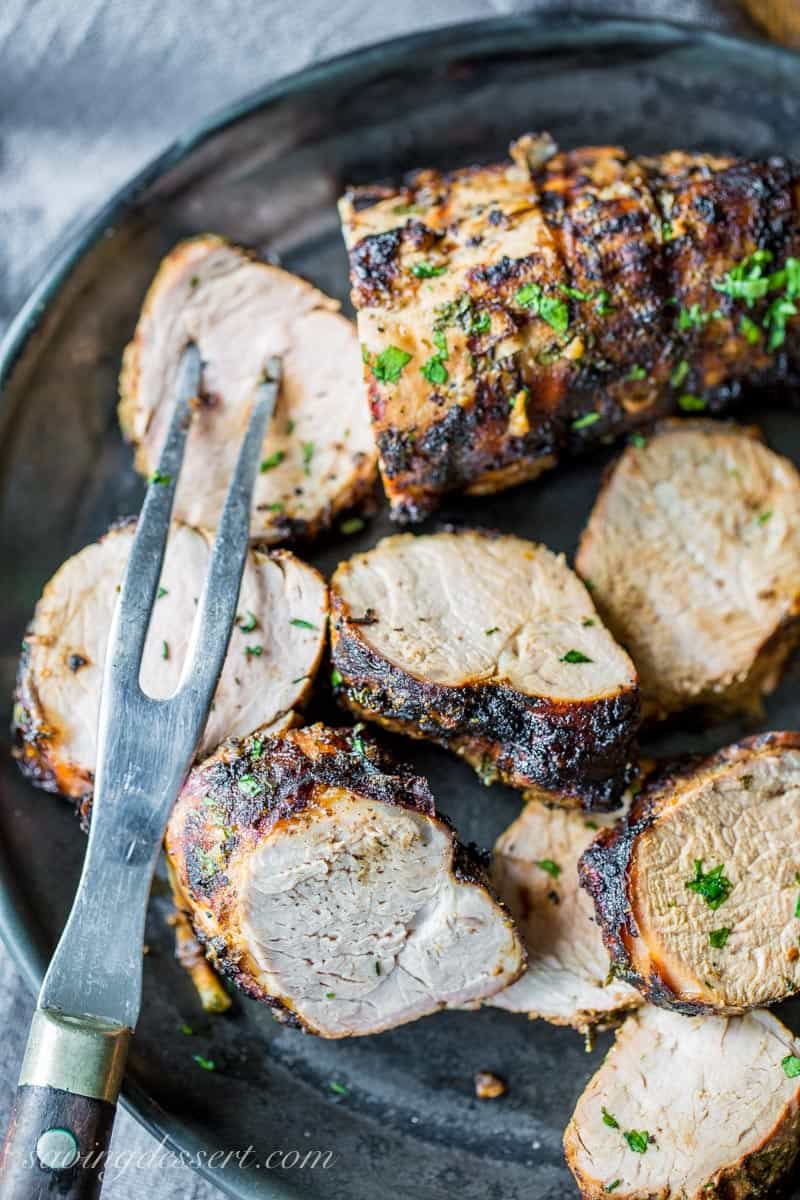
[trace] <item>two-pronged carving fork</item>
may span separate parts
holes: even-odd
[[[273,358],[255,390],[253,408],[224,507],[179,686],[171,698],[159,701],[143,693],[139,681],[142,654],[162,567],[174,494],[202,371],[198,348],[189,344],[181,362],[175,411],[158,467],[149,484],[108,641],[99,718],[97,763],[90,831],[83,871],[70,915],[43,982],[32,1024],[0,1167],[0,1198],[14,1200],[53,1196],[75,1200],[97,1195],[129,1043],[140,1010],[143,936],[148,895],[168,816],[194,757],[223,664],[234,619],[248,544],[252,494],[264,437],[279,391],[280,361]]]

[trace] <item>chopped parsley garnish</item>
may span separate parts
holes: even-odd
[[[331,685],[334,687],[341,685],[343,681],[343,677],[340,671],[335,667],[331,670],[330,679]]]
[[[214,1071],[216,1065],[214,1061],[199,1054],[193,1054],[193,1059],[203,1070],[210,1071]]]
[[[649,1140],[649,1132],[645,1130],[638,1131],[634,1130],[625,1131],[623,1135],[630,1149],[636,1153],[640,1154],[644,1154],[648,1148]]]
[[[561,873],[562,869],[557,863],[550,859],[543,859],[535,862],[535,865],[556,880],[558,879]]]
[[[640,381],[647,378],[647,370],[642,366],[637,364],[631,367],[626,377],[627,380],[636,381]]]
[[[702,397],[689,393],[685,393],[678,397],[678,404],[681,409],[686,412],[704,411],[706,407],[706,402]]]
[[[745,301],[749,308],[756,300],[764,297],[770,287],[770,277],[764,274],[764,266],[772,261],[773,255],[769,250],[757,250],[728,271],[721,282],[715,282],[712,286],[718,291],[735,299]]]
[[[422,261],[414,264],[411,268],[411,272],[416,278],[423,279],[433,278],[444,274],[447,270],[446,266],[441,266],[437,267],[426,261]]]
[[[329,1086],[331,1091],[335,1092],[336,1094],[344,1096],[348,1095],[348,1091],[346,1087],[336,1081],[330,1081]]]
[[[369,365],[370,361],[370,354],[368,349],[366,345],[362,343],[360,345],[362,362],[366,365]]]
[[[376,977],[381,975],[381,966],[380,961],[376,960],[374,965]]]
[[[545,295],[541,286],[536,283],[528,283],[518,290],[514,297],[514,301],[521,306],[529,309],[547,323],[558,333],[565,333],[569,325],[569,310],[565,301],[556,299]]]
[[[485,630],[485,635],[488,636],[493,634],[499,631],[499,627],[495,626],[489,628]]]
[[[250,610],[246,610],[245,618],[239,620],[238,626],[241,631],[247,633],[252,632],[256,628],[258,623],[256,617]]]
[[[608,1110],[604,1105],[601,1110],[603,1123],[610,1128],[616,1129],[620,1128],[619,1123],[615,1117]]]
[[[292,618],[289,623],[293,626],[304,629],[310,630],[314,630],[318,627],[302,618]]]
[[[760,525],[765,525],[771,518],[773,514],[771,510],[767,510],[767,511],[760,513],[757,518],[757,523]]]
[[[590,627],[594,626],[595,622],[593,618],[584,618],[581,623],[584,628]]]
[[[726,944],[731,931],[730,927],[723,927],[709,932],[709,942],[710,946],[716,949],[722,949]]]
[[[750,317],[743,315],[740,321],[739,327],[740,331],[751,345],[757,344],[760,340],[761,336],[761,332],[758,326]]]
[[[397,383],[405,367],[412,357],[409,353],[397,347],[390,345],[377,356],[371,366],[372,375],[378,382],[387,383]]]
[[[795,304],[789,298],[775,298],[769,305],[764,320],[765,327],[769,330],[768,349],[773,351],[783,344],[785,340],[787,318],[797,314],[798,310]]]
[[[162,641],[162,651],[161,655],[162,659],[167,660],[170,656],[170,652],[169,645],[167,641]]]
[[[327,992],[325,995],[327,1000],[328,999],[334,999],[335,997],[335,993],[331,991],[332,992]]]
[[[572,430],[580,430],[591,426],[601,419],[599,412],[589,412],[572,421],[571,426]]]
[[[686,888],[701,896],[712,910],[716,910],[723,903],[727,900],[734,885],[724,874],[724,865],[719,865],[708,872],[703,872],[703,859],[696,859],[694,863],[695,871],[694,878],[685,883]]]
[[[160,599],[167,595],[169,590],[162,586],[159,586],[157,593],[157,599]]]
[[[595,295],[595,306],[599,316],[606,316],[609,312],[613,311],[614,306],[609,303],[610,294],[606,289],[602,289]]]
[[[641,433],[635,433],[630,436],[630,442],[635,448],[644,449],[647,445],[647,440]]]
[[[491,317],[488,310],[482,310],[473,316],[469,329],[470,334],[481,334],[489,331],[491,327]]]
[[[593,660],[585,655],[580,651],[576,649],[569,649],[566,653],[560,660],[562,662],[572,664],[580,664],[591,663]]]
[[[563,294],[570,298],[580,301],[588,301],[592,298],[590,293],[585,292],[571,286],[559,283],[556,288]]]
[[[449,375],[443,359],[439,353],[432,356],[421,366],[420,371],[424,378],[433,385],[442,385],[448,382]]]
[[[193,1036],[194,1032],[191,1026],[185,1023],[180,1026],[180,1032],[186,1036]]]
[[[263,741],[257,737],[253,737],[250,742],[250,752],[252,756],[257,758],[261,756],[263,752]]]
[[[298,684],[309,678],[309,674],[305,674],[295,678],[290,682],[293,684]]]
[[[670,375],[670,383],[673,388],[679,388],[684,382],[689,372],[689,365],[688,361],[684,359],[679,362]]]
[[[314,454],[315,447],[313,442],[306,442],[302,444],[302,458],[305,475],[310,475],[310,464]]]
[[[149,484],[162,485],[169,485],[172,481],[172,476],[156,469],[150,476],[148,480]]]
[[[245,653],[248,658],[257,657],[261,657],[263,653],[263,647],[257,644],[255,645],[245,647]]]
[[[671,222],[664,220],[666,221],[662,221],[662,238],[664,242],[668,242],[674,239],[675,236]]]
[[[799,894],[795,906],[794,915],[796,919],[800,919],[800,896]],[[795,873],[795,884],[800,886],[800,873]]]
[[[708,322],[714,314],[702,312],[698,303],[693,303],[688,309],[682,306],[679,310],[677,325],[678,330],[683,332],[693,328],[703,328]]]
[[[610,1193],[614,1191],[622,1184],[622,1180],[618,1178],[612,1182],[604,1186],[604,1193]]]
[[[265,473],[279,466],[285,460],[285,452],[282,450],[278,450],[273,453],[261,461],[259,469],[261,473]]]
[[[366,746],[361,736],[360,731],[362,727],[360,724],[354,727],[351,737],[351,744],[354,752],[363,758],[367,758]]]
[[[795,1078],[800,1076],[800,1057],[790,1053],[781,1060],[781,1065],[785,1075],[789,1078]]]
[[[237,781],[237,785],[240,791],[245,795],[249,797],[253,797],[261,791],[261,787],[256,777],[251,774],[246,774],[239,777]]]
[[[445,359],[449,358],[446,335],[443,330],[435,330],[432,336],[432,340],[434,345],[437,349],[440,358]]]
[[[345,520],[340,523],[339,528],[342,534],[346,535],[351,535],[359,532],[364,529],[365,523],[362,518],[354,516]]]
[[[286,423],[286,434],[290,435],[294,432],[295,428],[295,423],[293,419],[288,419]]]
[[[284,512],[284,507],[283,503],[279,502],[273,502],[267,505],[267,510],[272,512],[279,513]]]

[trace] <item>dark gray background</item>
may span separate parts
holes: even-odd
[[[209,112],[276,77],[341,52],[416,29],[531,9],[542,11],[571,8],[663,17],[745,32],[750,27],[733,0],[636,0],[607,4],[515,3],[511,0],[450,0],[445,4],[351,0],[302,0],[260,3],[256,0],[0,0],[0,334],[41,274],[60,241],[81,224],[107,196],[167,144]],[[4,951],[0,949],[0,1124],[5,1125],[33,1002]],[[219,1192],[183,1166],[132,1165],[109,1181],[105,1194],[112,1200],[150,1196],[210,1200]],[[112,1150],[117,1154],[148,1155],[156,1143],[128,1117],[119,1117]]]

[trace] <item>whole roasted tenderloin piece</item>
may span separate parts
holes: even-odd
[[[717,1012],[732,1014],[780,1000],[798,991],[800,980],[800,733],[772,733],[757,736],[653,779],[635,800],[628,815],[613,829],[602,831],[582,856],[579,869],[582,884],[589,891],[617,976],[637,986],[650,1002],[686,1014]]]
[[[339,698],[358,716],[450,748],[471,763],[487,783],[498,778],[530,796],[585,808],[615,807],[634,772],[639,718],[638,683],[633,663],[604,627],[587,591],[559,555],[520,538],[465,529],[417,536],[405,534],[388,537],[369,551],[340,564],[331,581],[332,655]]]
[[[607,475],[580,543],[575,564],[607,626],[630,653],[639,672],[644,717],[659,718],[692,706],[717,714],[759,710],[762,696],[775,688],[788,656],[800,638],[800,475],[794,465],[765,446],[756,430],[703,420],[667,423],[644,441],[629,446]]]
[[[114,526],[106,535],[66,561],[46,585],[26,633],[17,678],[14,709],[14,753],[23,771],[39,786],[75,798],[87,813],[96,766],[96,734],[106,646],[118,590],[133,543],[135,521]],[[199,751],[205,757],[227,738],[260,730],[274,734],[295,724],[309,694],[324,647],[328,607],[326,586],[319,573],[286,550],[248,551],[238,603],[238,617]],[[156,698],[167,698],[177,687],[211,553],[212,535],[181,524],[172,524],[144,653],[140,680],[145,691]]]
[[[613,1047],[579,1099],[564,1136],[565,1157],[585,1200],[671,1200],[765,1200],[793,1167],[800,1144],[800,1047],[789,1030],[767,1011],[755,1010],[742,1017],[688,1018],[646,1005],[625,1021]]]
[[[800,369],[800,165],[781,157],[756,160],[677,152],[638,158],[615,146],[591,146],[560,152],[548,135],[524,136],[511,146],[511,161],[450,171],[422,170],[401,185],[355,187],[340,202],[368,394],[384,485],[397,518],[420,521],[453,489],[484,495],[532,478],[561,460],[673,413],[726,410],[743,392],[767,385],[797,386]]]
[[[329,524],[338,512],[361,501],[375,486],[376,453],[360,376],[361,360],[354,325],[337,311],[340,306],[304,280],[264,262],[219,237],[208,234],[178,244],[162,262],[146,296],[134,336],[125,353],[120,381],[119,417],[124,435],[136,448],[135,466],[145,476],[154,470],[168,427],[182,352],[190,339],[198,345],[203,361],[201,384],[175,499],[174,516],[190,524],[209,529],[216,526],[256,387],[271,355],[282,358],[282,382],[276,410],[264,442],[261,469],[254,491],[251,538],[270,545],[291,537],[311,536]]]
[[[316,725],[277,736],[230,743],[192,771],[169,824],[166,845],[176,887],[213,964],[247,993],[271,1006],[276,1015],[326,1039],[377,1033],[441,1009],[474,1006],[515,979],[524,967],[524,951],[509,915],[488,890],[481,858],[458,843],[449,824],[437,813],[426,781],[393,764],[362,733]]]

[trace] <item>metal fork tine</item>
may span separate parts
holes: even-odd
[[[208,572],[190,642],[176,699],[183,696],[194,707],[209,704],[224,662],[235,616],[249,541],[252,495],[267,427],[273,415],[280,388],[281,359],[273,356],[269,361],[256,391],[247,431],[243,440],[218,527]]]
[[[107,665],[103,689],[106,702],[111,702],[111,688],[137,688],[143,651],[164,557],[176,485],[182,462],[191,415],[190,401],[198,394],[202,365],[200,353],[195,344],[189,344],[184,352],[179,366],[177,397],[169,429],[156,471],[150,480],[142,510],[137,523],[137,530],[110,632],[107,653]]]

